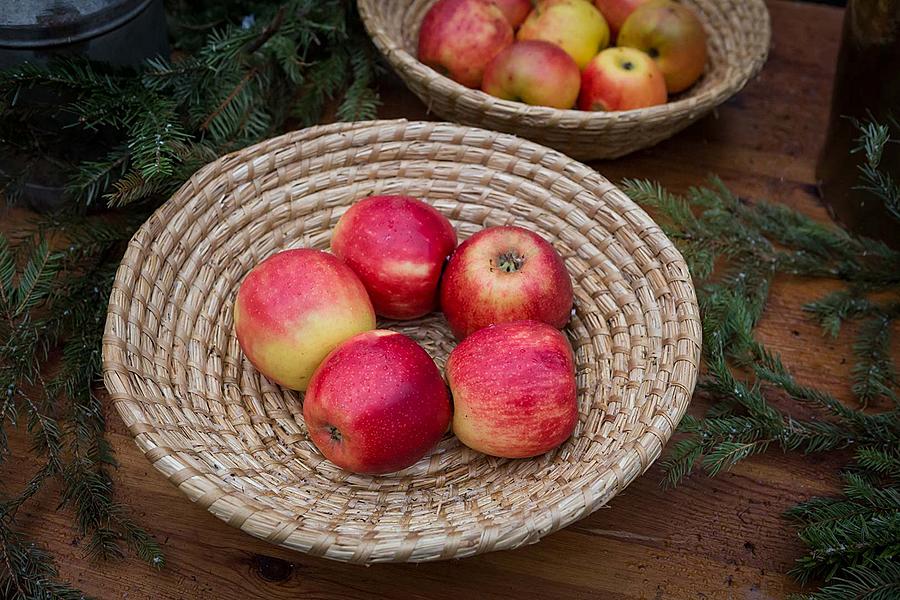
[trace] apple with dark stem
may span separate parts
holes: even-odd
[[[649,55],[637,49],[625,47],[617,47],[604,50],[588,63],[581,75],[582,81],[578,104],[581,110],[614,111],[638,109],[663,104],[667,101],[666,83],[662,73],[657,65]]]
[[[563,328],[570,318],[573,305],[573,290],[571,280],[563,261],[552,245],[536,234],[520,227],[500,226],[482,230],[463,242],[451,257],[441,282],[441,307],[455,335],[461,340],[473,332],[490,325],[514,320],[531,319],[548,323],[557,328]]]
[[[691,86],[703,73],[707,59],[707,36],[702,24],[696,14],[687,6],[668,0],[653,0],[637,8],[626,20],[619,33],[617,46],[637,48],[649,54],[656,62],[664,76],[669,94],[680,92]]]
[[[333,350],[314,373],[303,402],[303,416],[311,440],[327,459],[342,468],[356,473],[381,474],[399,471],[415,463],[434,447],[448,429],[451,418],[451,400],[441,373],[430,356],[410,338],[392,331],[374,330],[350,338]]]
[[[453,430],[461,442],[474,449],[495,456],[510,458],[524,458],[544,453],[558,446],[571,436],[578,419],[577,394],[572,350],[564,335],[550,325],[534,321],[514,321],[481,329],[463,340],[449,355],[446,372],[454,401]]]

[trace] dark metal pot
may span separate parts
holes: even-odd
[[[162,0],[6,0],[0,11],[0,69],[27,62],[40,62],[55,54],[79,54],[93,60],[119,65],[137,65],[149,57],[168,54],[165,18]]]
[[[118,66],[139,66],[145,59],[169,54],[163,0],[0,0],[0,70],[27,62],[41,63],[56,55],[75,55]],[[47,161],[46,167],[35,173],[20,187],[24,198],[37,210],[50,210],[61,207],[65,203],[63,175]],[[15,160],[3,159],[0,163],[0,171],[14,174],[18,167]],[[42,91],[34,89],[32,101],[46,103],[47,97],[38,97]],[[29,102],[28,93],[19,97],[19,102]]]

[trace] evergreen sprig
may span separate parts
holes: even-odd
[[[168,0],[176,59],[160,57],[129,71],[70,59],[0,72],[0,144],[34,161],[49,162],[66,171],[74,209],[70,214],[46,218],[12,240],[0,235],[0,461],[9,460],[8,431],[25,428],[41,464],[20,490],[0,489],[0,596],[7,598],[82,598],[82,593],[59,580],[50,555],[25,538],[16,521],[16,512],[50,481],[59,483],[61,504],[72,510],[89,554],[107,559],[123,556],[126,546],[151,565],[163,565],[160,547],[114,498],[109,472],[116,464],[105,434],[104,410],[96,393],[105,302],[124,243],[153,207],[207,161],[295,125],[314,124],[324,116],[347,120],[375,116],[376,53],[361,29],[350,0]],[[885,245],[818,222],[781,205],[746,201],[716,180],[678,196],[646,180],[625,182],[631,196],[651,209],[685,256],[695,279],[703,316],[705,373],[700,386],[717,401],[704,418],[685,417],[665,463],[671,486],[699,467],[712,476],[773,448],[808,453],[853,447],[856,459],[846,470],[843,496],[812,499],[788,511],[808,549],[793,573],[802,582],[823,578],[826,585],[803,599],[894,598],[900,593],[898,558],[900,501],[900,423],[896,370],[889,353],[892,325],[900,314],[900,253]],[[805,307],[827,335],[837,338],[847,322],[855,322],[853,390],[861,406],[847,406],[824,391],[799,383],[779,358],[756,339],[753,332],[765,309],[773,279],[780,274],[836,279],[843,287]],[[884,150],[893,140],[896,123],[859,123],[860,185],[900,217],[900,184],[881,167]],[[22,100],[33,87],[52,92],[53,101],[40,105]],[[84,209],[102,203],[128,210],[84,217]],[[6,197],[13,198],[29,171],[25,168],[6,186]],[[55,151],[70,147],[67,140],[89,141],[90,153]],[[801,411],[772,402],[774,394],[790,399]]]
[[[24,428],[41,463],[20,489],[0,485],[0,598],[84,598],[81,592],[59,581],[52,557],[25,538],[16,521],[17,511],[50,481],[58,482],[60,506],[71,510],[90,557],[120,559],[128,548],[154,567],[165,565],[159,544],[133,520],[128,509],[115,500],[110,472],[117,465],[107,438],[102,400],[96,395],[106,300],[125,243],[158,203],[183,183],[197,168],[223,154],[283,131],[292,124],[318,123],[327,106],[336,105],[334,118],[347,120],[374,117],[377,106],[375,52],[360,26],[351,0],[249,0],[201,1],[173,0],[168,3],[176,58],[156,57],[137,69],[120,69],[76,59],[58,59],[44,65],[25,64],[0,73],[0,145],[27,159],[21,173],[5,187],[5,196],[14,200],[31,164],[51,163],[67,175],[71,206],[63,214],[46,216],[12,239],[0,234],[0,463],[9,459],[8,435],[11,428]],[[96,213],[98,203],[127,210]]]
[[[686,415],[678,428],[683,434],[663,462],[666,485],[675,485],[699,466],[711,477],[754,455],[776,448],[807,453],[854,447],[857,457],[846,473],[843,497],[811,499],[787,512],[800,526],[799,536],[809,548],[792,573],[803,584],[819,577],[827,583],[817,592],[800,597],[810,600],[900,597],[900,403],[897,395],[898,375],[890,353],[893,323],[900,317],[900,253],[878,241],[854,236],[842,229],[813,220],[782,205],[747,201],[735,196],[715,178],[710,184],[678,196],[649,181],[626,181],[625,189],[633,199],[650,209],[668,235],[674,239],[688,263],[695,280],[703,320],[705,372],[699,385],[716,401],[703,419]],[[858,321],[853,345],[852,389],[860,407],[847,406],[826,392],[798,383],[779,357],[756,339],[753,332],[765,309],[772,280],[779,274],[839,280],[844,287],[805,306],[827,335],[836,339],[847,321]],[[866,155],[860,170],[861,185],[900,217],[891,204],[900,205],[900,187],[880,166],[885,144],[893,143],[890,126],[860,123],[859,151]],[[796,402],[796,412],[773,402],[775,394]],[[874,403],[887,407],[877,413],[864,409]]]

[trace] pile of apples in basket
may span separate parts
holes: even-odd
[[[702,74],[707,60],[707,36],[699,19],[690,7],[668,0],[439,0],[425,15],[418,36],[418,58],[423,63],[463,85],[506,100],[561,109],[577,108],[587,111],[614,111],[638,109],[666,103],[670,94],[681,92],[693,85]]]
[[[572,433],[578,418],[573,351],[560,329],[569,321],[574,303],[571,279],[554,247],[532,231],[512,226],[487,227],[457,246],[457,235],[450,221],[432,206],[409,196],[370,196],[355,203],[341,217],[334,228],[330,253],[308,248],[280,251],[253,268],[240,285],[234,308],[235,332],[244,354],[260,372],[286,388],[305,391],[303,415],[310,439],[328,460],[349,471],[370,474],[392,473],[414,464],[436,445],[450,427],[461,442],[474,449],[498,457],[521,458],[542,454],[562,444]],[[431,356],[413,340],[397,332],[376,329],[376,314],[394,320],[413,320],[439,308],[459,341],[446,363],[446,383]]]

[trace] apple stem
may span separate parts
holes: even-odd
[[[506,272],[516,272],[521,268],[525,261],[525,257],[518,254],[513,251],[509,251],[499,255],[497,261],[499,269]]]
[[[342,436],[340,431],[336,427],[332,426],[328,426],[328,429],[331,440],[338,443],[342,441]]]

